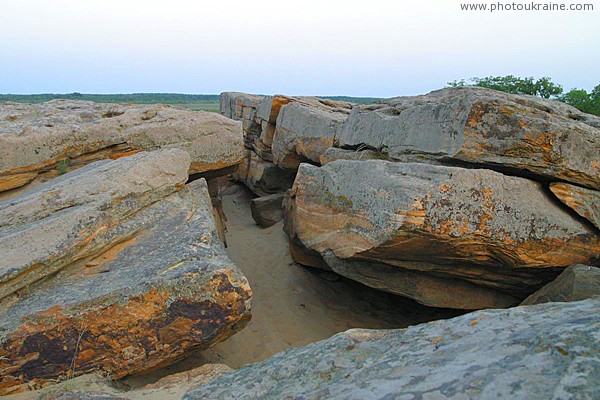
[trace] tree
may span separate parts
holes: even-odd
[[[535,82],[535,94],[543,98],[548,99],[552,97],[557,97],[563,93],[563,86],[553,83],[550,78],[546,77],[542,77]]]
[[[591,113],[593,108],[592,100],[589,94],[585,90],[576,88],[559,97],[559,100],[564,102],[584,112]]]
[[[584,112],[597,115],[600,115],[600,85],[598,85],[589,93],[582,89],[573,89],[558,98],[560,100]]]

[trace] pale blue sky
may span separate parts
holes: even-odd
[[[383,97],[424,93],[444,86],[449,80],[490,75],[550,76],[568,89],[574,87],[589,89],[600,83],[600,0],[583,0],[596,6],[594,12],[467,12],[459,10],[461,0],[399,1],[360,1],[315,0],[293,1],[230,0],[224,1],[142,0],[0,0],[0,93],[82,92],[89,93],[175,92],[186,93],[215,93],[232,90],[259,93],[372,96]]]

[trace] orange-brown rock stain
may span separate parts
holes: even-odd
[[[6,335],[0,350],[0,396],[33,388],[39,388],[71,376],[98,371],[112,378],[118,378],[134,373],[146,371],[171,363],[184,356],[193,348],[205,348],[222,340],[245,326],[250,318],[249,303],[252,293],[246,281],[240,282],[228,271],[216,271],[213,277],[203,285],[195,287],[194,283],[198,277],[193,274],[185,275],[176,289],[150,288],[147,292],[124,299],[108,298],[98,300],[92,303],[80,304],[75,308],[56,306],[28,317],[15,331]],[[187,286],[191,288],[189,293],[173,293]]]

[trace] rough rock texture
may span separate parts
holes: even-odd
[[[245,161],[240,164],[237,170],[233,175],[233,178],[243,183],[256,194],[262,196],[287,190],[291,188],[293,184],[295,176],[295,171],[284,169],[274,164],[263,159],[252,150],[246,150]]]
[[[253,219],[257,222],[257,224],[263,227],[269,227],[284,219],[282,205],[285,194],[283,193],[277,193],[275,194],[256,198],[251,201],[251,211]]]
[[[482,88],[465,87],[439,90],[422,96],[393,98],[377,105],[355,106],[339,137],[339,147],[353,148],[362,147],[376,149],[387,153],[389,157],[398,160],[424,160],[464,162],[515,171],[524,170],[549,179],[562,180],[593,188],[600,189],[600,117],[583,113],[563,103],[529,96],[517,96]]]
[[[96,374],[86,374],[34,392],[28,392],[7,396],[5,400],[29,400],[33,398],[47,400],[67,399],[76,400],[96,399],[161,400],[179,400],[188,391],[205,384],[221,375],[235,371],[224,364],[207,364],[188,371],[167,376],[154,383],[135,390],[130,390],[122,384],[113,382]]]
[[[208,383],[219,376],[233,372],[235,371],[226,365],[220,364],[206,364],[197,368],[187,371],[169,375],[152,384],[147,385],[138,390],[140,391],[155,390],[163,390],[176,387],[180,388],[183,386],[190,388],[188,390]]]
[[[507,94],[483,88],[469,87],[444,89],[421,96],[392,98],[373,105],[355,105],[309,97],[259,96],[225,93],[222,113],[244,121],[245,144],[250,150],[247,164],[239,168],[238,178],[260,195],[286,190],[285,185],[271,185],[273,189],[256,189],[267,169],[280,178],[282,171],[271,168],[274,164],[292,171],[301,168],[291,200],[287,204],[286,230],[290,236],[290,250],[296,262],[333,271],[379,289],[407,296],[428,305],[471,309],[514,305],[556,277],[564,267],[577,263],[598,264],[600,252],[597,192],[588,188],[600,188],[600,119],[556,101]],[[299,166],[302,162],[325,166],[321,169]],[[234,113],[228,104],[240,104]]]
[[[245,326],[250,317],[249,307],[251,292],[246,279],[226,255],[215,228],[206,182],[200,179],[185,187],[190,160],[187,153],[176,148],[94,163],[45,183],[12,199],[0,202],[0,247],[4,250],[0,262],[0,395],[49,384],[64,378],[98,370],[114,379],[169,364],[186,355],[192,348],[204,348],[223,340]]]
[[[600,236],[549,199],[541,184],[522,178],[506,176],[490,170],[461,168],[412,163],[397,163],[377,160],[363,161],[338,160],[319,168],[308,164],[301,164],[291,195],[289,230],[307,249],[318,252],[334,271],[372,286],[411,297],[427,305],[446,307],[473,308],[514,304],[517,300],[512,297],[503,297],[488,289],[495,289],[518,298],[523,298],[554,277],[556,268],[579,263],[593,262],[600,252]],[[402,276],[395,279],[389,278],[390,265],[401,270]],[[403,282],[406,289],[396,286],[393,281]],[[474,285],[479,285],[479,295],[475,295]]]
[[[274,163],[284,168],[297,169],[300,163],[306,161],[319,164],[321,154],[327,149],[335,145],[342,125],[348,117],[350,111],[348,108],[330,107],[320,104],[318,106],[308,103],[295,102],[282,107],[277,119],[276,130],[273,141],[273,153]]]
[[[272,149],[276,126],[276,122],[280,111],[283,106],[295,100],[290,97],[279,95],[274,96],[267,96],[262,99],[258,108],[257,115],[261,121],[261,129],[260,142],[265,148]]]
[[[180,148],[191,154],[190,174],[203,173],[221,170],[225,173],[243,160],[242,134],[239,124],[215,113],[192,111],[172,106],[158,105],[140,105],[104,104],[85,101],[55,100],[39,104],[0,103],[0,192],[22,186],[36,179],[45,180],[97,160],[122,157],[139,151],[163,148]]]
[[[236,92],[225,92],[220,94],[220,110],[221,114],[228,118],[241,121],[244,133],[244,145],[248,148],[253,148],[255,143],[260,136],[262,131],[261,120],[258,115],[258,107],[265,96],[260,96]]]
[[[346,102],[336,101],[314,97],[290,97],[281,95],[269,96],[258,96],[235,92],[223,92],[221,96],[221,114],[229,118],[242,121],[244,133],[244,143],[247,148],[253,150],[259,157],[268,162],[273,162],[282,167],[296,170],[301,161],[308,160],[318,163],[321,152],[333,145],[342,123],[347,117],[353,104]]]
[[[600,191],[592,190],[564,183],[552,183],[550,186],[550,190],[565,204],[572,209],[578,214],[593,224],[596,228],[600,229]]]
[[[595,399],[600,389],[600,319],[600,298],[577,303],[549,304],[467,314],[453,319],[418,325],[400,330],[351,330],[328,339],[305,347],[288,350],[265,361],[242,368],[234,373],[222,376],[186,395],[184,400],[277,398],[300,399],[569,399]]]
[[[526,305],[553,302],[570,302],[584,300],[596,296],[600,296],[600,268],[583,265],[575,265],[567,268],[553,281],[524,300],[521,304]]]

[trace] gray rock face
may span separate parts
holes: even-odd
[[[190,156],[184,151],[173,149],[135,155],[117,160],[94,163],[45,183],[13,199],[0,202],[0,246],[3,250],[0,271],[0,395],[46,385],[65,378],[98,370],[117,378],[169,364],[179,359],[195,348],[205,348],[223,340],[243,327],[249,321],[251,291],[245,277],[227,257],[217,234],[206,183],[203,179],[185,186]]]
[[[528,171],[550,179],[558,179],[593,188],[600,189],[600,118],[579,111],[563,103],[526,96],[511,95],[483,88],[466,87],[438,90],[422,96],[393,98],[379,105],[355,106],[339,137],[339,146],[355,148],[359,146],[380,150],[395,160],[452,160],[499,168]]]
[[[296,102],[282,107],[277,119],[276,130],[273,141],[273,151],[274,163],[284,168],[297,169],[300,163],[307,160],[314,163],[319,163],[321,155],[329,148],[334,147],[341,128],[349,113],[349,109],[328,107],[323,105],[316,106],[312,104],[307,104]]]
[[[184,400],[281,398],[298,399],[451,399],[571,399],[594,399],[600,388],[600,319],[600,298],[581,302],[522,307],[506,310],[476,312],[452,319],[414,326],[401,330],[374,331],[368,330],[351,330],[321,342],[287,351],[219,378],[186,394]]]
[[[477,285],[522,298],[553,278],[554,268],[593,260],[600,250],[600,236],[551,202],[539,183],[521,178],[507,176],[488,170],[459,168],[413,163],[397,163],[377,160],[363,161],[338,160],[319,168],[306,164],[301,165],[291,195],[290,237],[297,237],[306,248],[318,252],[334,271],[372,286],[411,297],[427,305],[443,307],[475,308],[505,306],[515,302],[515,298],[508,297],[498,302],[502,296],[481,293],[468,288]],[[403,270],[398,278],[392,280],[387,271],[394,271],[390,266]],[[444,286],[439,278],[449,278]],[[387,268],[381,268],[376,264],[386,264]]]
[[[260,117],[258,115],[258,109],[264,96],[260,96],[236,92],[223,92],[220,96],[220,113],[226,117],[242,122],[242,126],[244,134],[244,145],[248,148],[253,148],[255,143],[260,136],[262,129]]]
[[[521,304],[523,305],[538,304],[552,302],[570,302],[584,300],[596,296],[600,296],[600,268],[583,265],[575,265],[567,268],[553,281],[524,300]]]
[[[214,113],[192,111],[176,107],[160,105],[144,105],[102,104],[84,101],[56,100],[39,104],[4,103],[0,105],[0,192],[20,187],[34,180],[45,180],[95,161],[106,159],[115,159],[141,151],[148,151],[163,148],[178,148],[187,151],[191,157],[189,174],[214,173],[227,173],[227,168],[233,168],[243,160],[242,132],[238,123]]]
[[[257,224],[263,227],[269,227],[284,219],[282,205],[285,195],[283,192],[270,195],[257,198],[251,201],[251,211],[253,219],[257,222]]]

